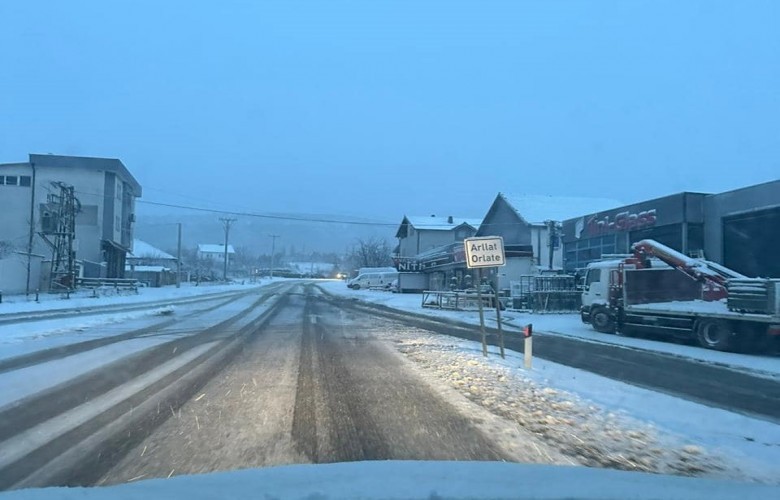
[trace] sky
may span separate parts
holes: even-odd
[[[682,191],[719,192],[779,178],[780,167],[780,1],[441,1],[49,2],[8,0],[0,3],[0,163],[26,160],[29,152],[120,158],[142,185],[146,201],[268,213],[332,214],[398,222],[405,213],[483,217],[498,192],[607,197],[631,203]]]

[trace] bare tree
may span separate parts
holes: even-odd
[[[377,237],[373,237],[367,240],[359,239],[348,253],[347,259],[354,268],[367,267],[381,267],[393,265],[391,255],[392,249],[388,241]]]
[[[10,241],[0,241],[0,258],[3,258],[12,253],[15,247],[14,246]]]

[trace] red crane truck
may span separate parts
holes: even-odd
[[[643,333],[660,334],[696,340],[703,347],[719,350],[739,350],[770,347],[780,342],[780,279],[749,278],[713,262],[689,257],[653,240],[642,240],[632,246],[633,254],[622,258],[595,262],[588,264],[582,298],[581,319],[600,332],[627,335]]]

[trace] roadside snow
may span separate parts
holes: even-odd
[[[533,323],[535,333],[567,336],[581,339],[587,341],[621,346],[627,348],[653,351],[686,358],[705,363],[713,364],[748,373],[769,378],[780,378],[780,357],[772,355],[741,354],[708,350],[697,346],[640,338],[631,338],[605,334],[597,332],[588,325],[582,323],[578,314],[538,314],[510,311],[503,311],[502,322],[505,326],[518,331],[524,325]],[[383,291],[359,290],[348,289],[343,281],[318,283],[326,292],[345,297],[436,318],[444,318],[479,325],[479,317],[477,311],[453,311],[423,308],[420,294],[395,294]],[[496,322],[495,313],[491,311],[486,311],[485,318],[488,326],[495,326]]]
[[[235,315],[249,307],[258,299],[258,294],[248,294],[210,311],[200,312],[202,305],[193,305],[176,312],[173,316],[176,321],[144,335],[98,347],[85,352],[73,354],[27,367],[10,370],[0,375],[0,408],[13,402],[102,367],[114,361],[125,358],[143,350],[186,336],[197,334]],[[118,335],[154,324],[147,318],[136,322],[125,323],[119,328],[106,327],[102,325],[93,326],[82,334],[70,334],[54,338],[57,342],[51,342],[45,337],[43,343],[30,340],[13,344],[0,345],[0,359],[13,357],[60,345],[61,346],[86,340]],[[234,330],[254,316],[250,315],[218,333],[226,334]],[[267,308],[269,304],[264,304],[257,311]]]
[[[272,283],[268,278],[257,283],[233,284],[202,284],[198,286],[191,283],[182,283],[181,289],[173,286],[157,288],[149,288],[143,287],[138,289],[138,294],[123,292],[117,293],[111,288],[100,289],[97,297],[93,297],[91,290],[81,290],[72,294],[70,299],[64,299],[60,294],[39,294],[40,302],[34,302],[34,294],[28,298],[23,295],[9,296],[4,296],[3,301],[0,305],[0,318],[5,314],[30,312],[31,313],[63,309],[74,309],[99,306],[121,304],[135,304],[198,296],[202,295],[242,290],[252,287],[263,286]]]
[[[479,343],[431,333],[414,328],[387,327],[380,338],[393,339],[398,349],[430,376],[449,384],[467,398],[499,416],[514,421],[563,453],[585,465],[635,471],[748,480],[780,484],[780,427],[774,424],[683,400],[554,363],[536,359],[532,370],[524,370],[522,354],[508,351],[505,361],[498,356],[497,348],[491,348],[489,357],[484,359]]]
[[[170,314],[174,311],[174,306],[166,306],[155,309],[122,313],[110,313],[99,315],[91,315],[85,318],[78,317],[9,324],[0,325],[0,344],[8,344],[40,339],[75,332],[80,332],[96,326],[123,323],[141,318],[162,316]]]

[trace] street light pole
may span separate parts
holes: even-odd
[[[270,278],[273,278],[274,265],[275,249],[275,240],[281,236],[273,234],[268,235],[268,236],[272,238],[272,246],[271,261],[270,274]]]
[[[182,224],[178,222],[178,235],[177,258],[177,269],[176,284],[176,288],[180,288],[181,284],[181,264],[182,242]]]
[[[224,254],[223,281],[227,281],[228,255],[228,249],[229,233],[231,224],[238,219],[232,218],[220,218],[224,226],[225,233]]]

